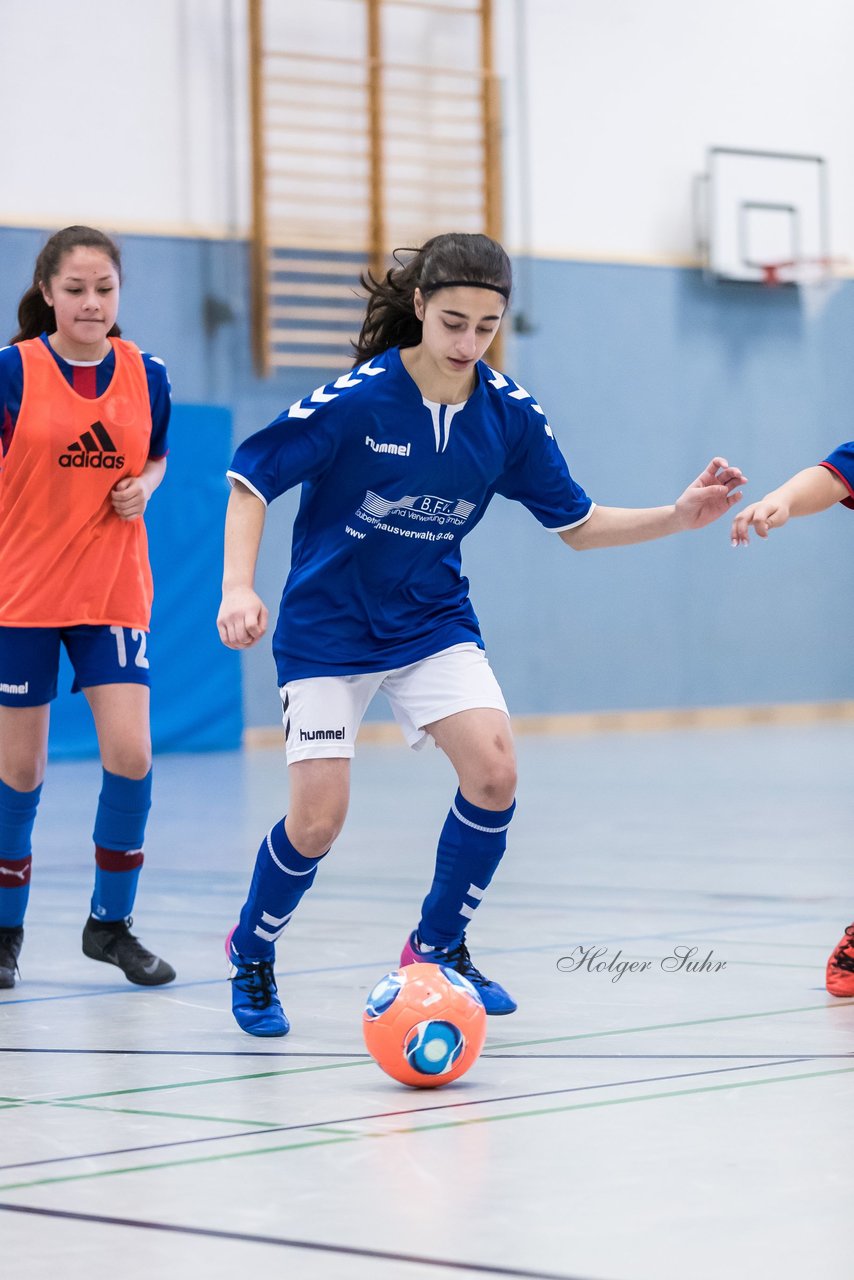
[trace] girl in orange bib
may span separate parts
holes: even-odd
[[[147,641],[153,591],[143,513],[165,473],[170,390],[164,364],[121,338],[116,322],[121,279],[121,254],[111,238],[89,227],[69,227],[51,237],[36,260],[33,282],[18,306],[19,331],[0,355],[0,807],[0,988],[14,986],[29,890],[32,833],[46,764],[50,703],[56,696],[60,647],[64,646],[75,670],[74,690],[82,690],[93,712],[104,773],[95,822],[95,885],[82,942],[86,956],[118,966],[132,983],[157,986],[176,977],[172,966],[145,949],[130,931],[132,908],[143,858],[142,843],[152,793]]]

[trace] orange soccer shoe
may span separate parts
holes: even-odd
[[[842,938],[828,960],[826,972],[826,986],[829,993],[837,997],[854,997],[854,923],[846,928]]]

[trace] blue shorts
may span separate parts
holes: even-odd
[[[118,683],[150,684],[146,632],[125,627],[80,625],[66,628],[0,627],[0,706],[41,706],[56,699],[61,645],[64,645],[75,672],[72,693],[93,686]]]

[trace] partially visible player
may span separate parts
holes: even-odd
[[[120,337],[117,319],[121,278],[120,250],[108,236],[89,227],[71,226],[51,236],[36,260],[32,286],[23,294],[18,311],[19,330],[0,354],[0,565],[0,988],[14,987],[30,884],[32,833],[46,765],[50,704],[56,695],[60,645],[66,649],[96,724],[103,771],[94,829],[95,884],[81,945],[88,957],[118,966],[133,984],[158,985],[175,979],[173,967],[145,949],[130,931],[132,909],[143,858],[142,845],[151,798],[151,747],[149,721],[149,665],[146,649],[153,590],[143,513],[165,473],[171,395],[164,365]]]
[[[732,542],[735,547],[749,544],[749,530],[752,526],[760,537],[767,538],[770,532],[784,526],[790,518],[817,514],[841,502],[844,506],[854,509],[854,441],[839,446],[823,462],[799,472],[738,514],[732,525]],[[854,923],[846,928],[840,941],[829,958],[826,969],[826,986],[829,993],[838,997],[854,997]]]
[[[482,235],[449,234],[437,236],[379,280],[362,280],[370,295],[353,370],[309,395],[239,447],[229,473],[233,486],[227,515],[223,597],[218,622],[222,641],[237,650],[256,643],[266,629],[267,611],[252,585],[267,503],[296,485],[303,485],[290,566],[273,643],[283,706],[291,808],[260,845],[249,896],[226,946],[233,967],[232,1006],[237,1023],[252,1035],[285,1035],[289,1026],[276,992],[274,946],[345,820],[356,731],[373,696],[383,690],[412,748],[433,739],[454,766],[459,785],[440,835],[434,877],[417,925],[405,940],[400,963],[431,962],[455,969],[476,985],[489,1015],[512,1013],[517,1004],[500,984],[483,976],[470,959],[465,934],[501,861],[515,805],[516,764],[507,706],[488,662],[461,566],[461,539],[478,524],[496,493],[522,503],[543,526],[577,549],[638,543],[710,523],[738,500],[742,473],[717,457],[673,505],[641,510],[597,507],[573,479],[543,410],[525,389],[482,360],[500,325],[511,293],[511,266],[502,246]]]

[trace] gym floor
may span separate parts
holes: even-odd
[[[432,873],[433,845],[456,784],[440,752],[371,745],[358,749],[349,824],[279,946],[278,985],[294,1029],[284,1040],[253,1040],[232,1023],[222,944],[242,900],[259,839],[286,808],[286,769],[280,752],[160,757],[134,931],[179,970],[176,983],[156,990],[135,988],[79,951],[91,882],[90,833],[100,770],[92,761],[51,766],[35,836],[33,884],[18,986],[0,994],[0,1226],[5,1274],[77,1280],[108,1264],[126,1280],[200,1275],[219,1280],[257,1270],[307,1280],[437,1280],[451,1276],[550,1277],[566,1280],[819,1280],[851,1276],[854,1251],[850,1158],[854,1137],[854,1001],[832,999],[822,986],[826,957],[854,916],[854,726],[842,723],[793,728],[521,738],[519,804],[505,861],[468,934],[475,962],[519,999],[518,1013],[490,1021],[485,1051],[467,1076],[440,1090],[418,1091],[394,1083],[366,1056],[359,1026],[366,992],[394,965]]]

